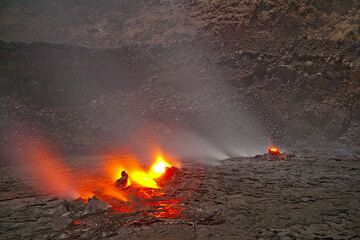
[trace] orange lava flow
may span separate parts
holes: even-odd
[[[169,173],[180,167],[179,163],[168,156],[164,156],[161,152],[157,151],[152,157],[153,161],[148,168],[141,165],[139,160],[133,154],[122,154],[118,156],[111,156],[111,160],[106,162],[105,166],[112,179],[113,183],[121,177],[121,174],[124,170],[128,175],[128,182],[126,187],[122,189],[117,186],[117,190],[120,192],[125,193],[128,198],[127,203],[107,200],[112,206],[114,211],[124,212],[137,211],[141,210],[148,211],[149,209],[149,214],[159,218],[175,218],[180,216],[182,211],[179,199],[164,199],[165,193],[161,188],[164,182],[173,177]]]
[[[153,216],[160,218],[176,218],[180,216],[183,208],[180,204],[181,202],[181,200],[176,198],[175,199],[165,200],[149,203],[146,205],[156,207],[161,210],[160,211],[152,213]]]
[[[148,170],[140,165],[137,159],[133,156],[129,155],[124,158],[120,159],[115,158],[107,167],[112,177],[112,179],[115,183],[116,180],[121,178],[121,172],[126,171],[129,176],[128,182],[128,186],[133,185],[137,185],[143,187],[156,189],[160,188],[156,180],[160,177],[165,173],[167,168],[174,166],[167,160],[165,158],[160,152],[157,152],[154,157],[155,160]]]
[[[110,156],[106,156],[100,164],[104,164],[98,168],[99,161],[92,167],[91,172],[89,166],[79,167],[73,168],[69,162],[64,161],[57,152],[50,148],[42,138],[30,137],[24,137],[17,142],[17,147],[22,150],[13,153],[14,159],[20,163],[19,166],[21,176],[25,182],[30,184],[42,193],[52,196],[59,196],[72,199],[77,199],[85,203],[94,196],[98,199],[111,205],[113,210],[121,212],[146,211],[156,217],[163,218],[174,218],[180,216],[182,209],[179,199],[166,199],[165,191],[160,188],[166,185],[180,166],[178,161],[156,149],[149,157],[149,164],[144,166],[137,156],[129,152]],[[116,181],[122,178],[123,170],[127,173],[128,178],[124,185],[116,184]],[[82,224],[79,222],[74,222],[75,225]]]

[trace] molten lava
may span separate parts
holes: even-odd
[[[174,176],[180,166],[179,163],[167,155],[163,155],[160,151],[156,151],[151,157],[151,163],[148,168],[142,165],[138,157],[131,153],[127,152],[114,156],[107,155],[101,162],[105,168],[94,168],[90,171],[88,167],[83,168],[79,166],[75,168],[68,164],[53,150],[45,142],[42,138],[29,137],[19,137],[18,143],[18,148],[23,150],[12,153],[15,159],[21,163],[21,174],[25,182],[30,184],[41,192],[53,196],[59,196],[67,198],[77,199],[85,203],[94,196],[99,200],[110,204],[115,211],[126,212],[149,212],[150,215],[163,218],[171,218],[179,216],[182,210],[179,199],[167,199],[165,190],[160,188],[166,185]]]
[[[157,189],[159,188],[158,184],[156,180],[166,173],[166,170],[174,167],[169,162],[165,160],[162,154],[157,154],[155,158],[155,162],[151,166],[148,171],[147,171],[140,167],[136,160],[131,164],[127,164],[127,166],[117,166],[116,168],[119,173],[124,171],[128,174],[129,178],[128,182],[129,186],[131,181],[134,185],[138,185],[142,187]],[[117,181],[118,182],[121,178],[118,178]],[[120,175],[117,172],[116,176]]]
[[[156,159],[156,162],[151,166],[150,171],[149,173],[151,177],[155,179],[159,177],[165,173],[166,169],[172,167],[172,165],[166,161],[164,159],[162,155],[158,155]]]
[[[268,154],[273,156],[277,156],[281,155],[281,153],[279,149],[277,147],[273,146],[271,147],[269,147],[268,150]]]
[[[141,186],[151,188],[159,188],[156,182],[151,176],[150,174],[143,171],[135,171],[130,173],[130,177],[133,182]]]
[[[147,170],[141,166],[137,159],[132,156],[127,156],[127,161],[123,161],[115,158],[109,170],[111,171],[113,177],[122,175],[115,183],[115,185],[118,189],[119,192],[126,194],[129,199],[127,203],[120,203],[116,201],[109,202],[112,206],[114,210],[122,212],[133,211],[144,209],[149,210],[148,214],[160,218],[174,218],[179,217],[182,211],[179,199],[164,199],[166,193],[160,188],[167,184],[174,176],[179,168],[172,165],[180,166],[178,163],[172,160],[165,159],[164,155],[158,153],[153,156],[154,161]],[[126,179],[128,183],[128,186],[124,188],[124,183]],[[120,165],[121,162],[124,165]]]

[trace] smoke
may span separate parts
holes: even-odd
[[[196,97],[203,107],[199,110],[198,114],[201,119],[203,119],[203,125],[207,135],[212,142],[230,156],[247,156],[262,153],[268,144],[261,126],[250,112],[246,110],[246,105],[243,103],[244,99],[239,98],[239,94],[232,87],[227,85],[223,78],[221,80],[213,83],[209,83]]]
[[[78,196],[76,188],[72,183],[69,170],[58,155],[46,145],[45,141],[37,134],[24,131],[22,133],[14,134],[10,137],[14,140],[13,148],[9,149],[10,155],[15,162],[18,169],[18,173],[25,183],[26,183],[38,190],[48,195],[53,195],[68,198],[74,198]]]
[[[143,125],[132,133],[126,144],[119,146],[119,149],[127,149],[134,153],[145,164],[151,163],[150,158],[154,155],[154,151],[165,153],[173,158],[180,160],[192,160],[209,163],[216,163],[217,161],[230,157],[213,144],[204,138],[190,130],[182,126],[170,123],[160,122],[152,122]]]
[[[55,109],[54,114],[34,114],[34,119],[46,121],[49,134],[55,136],[60,144],[76,148],[120,148],[125,143],[145,155],[148,151],[144,150],[149,144],[144,142],[147,134],[134,134],[135,130],[159,121],[165,126],[162,132],[158,133],[155,142],[182,158],[192,158],[207,162],[237,156],[251,155],[263,152],[268,144],[266,136],[255,116],[248,110],[239,90],[226,83],[224,69],[211,58],[218,60],[211,51],[193,42],[184,42],[167,46],[162,45],[154,46],[150,45],[122,46],[117,49],[90,49],[48,44],[34,44],[23,47],[15,53],[26,56],[25,60],[19,60],[19,65],[27,66],[30,61],[37,67],[25,70],[18,74],[25,76],[36,76],[35,80],[41,87],[26,95],[37,96],[47,92],[38,102],[48,107],[61,106],[66,114],[61,115]],[[175,1],[172,5],[176,13],[185,11],[177,11]],[[22,48],[33,54],[22,54]],[[167,126],[168,121],[176,127]],[[28,84],[23,87],[29,89]]]
[[[204,161],[221,160],[229,157],[227,154],[218,148],[212,143],[200,136],[195,133],[185,130],[174,129],[170,130],[163,140],[163,146],[167,149],[183,158],[189,158],[196,159]]]
[[[222,152],[224,156],[248,156],[263,153],[266,148],[269,144],[267,136],[261,125],[257,120],[257,116],[249,110],[246,103],[246,99],[240,89],[231,86],[226,80],[226,75],[223,68],[218,67],[206,57],[207,49],[201,49],[201,46],[189,44],[189,46],[184,47],[180,50],[174,50],[175,54],[171,56],[173,62],[178,62],[181,64],[175,64],[168,69],[166,73],[162,76],[160,81],[168,84],[174,88],[179,96],[179,102],[185,103],[178,108],[187,109],[192,113],[183,118],[180,118],[179,122],[188,128],[194,135],[203,140],[195,142],[206,142],[211,143],[211,148],[215,148]],[[179,115],[183,114],[179,111]]]
[[[95,195],[100,199],[104,199],[111,198],[123,201],[127,201],[127,197],[116,189],[111,178],[105,174],[105,169],[101,169],[99,163],[99,159],[91,164],[92,160],[83,162],[79,165],[67,163],[54,149],[48,145],[39,131],[32,130],[28,131],[23,129],[21,132],[13,133],[9,137],[14,140],[13,147],[8,149],[9,156],[13,161],[16,170],[15,176],[23,180],[24,183],[41,193],[50,196],[54,196],[72,199],[80,197],[84,199],[88,199]]]

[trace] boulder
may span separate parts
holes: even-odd
[[[88,202],[85,207],[85,213],[89,213],[102,212],[107,210],[111,208],[111,205],[107,204],[108,203],[103,202],[96,198],[96,196],[92,196],[94,197],[90,198]]]

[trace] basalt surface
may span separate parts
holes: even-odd
[[[329,151],[311,149],[307,151],[303,150],[282,159],[263,155],[252,157],[240,157],[223,160],[216,165],[206,165],[193,160],[189,161],[183,160],[183,166],[177,175],[161,190],[165,194],[158,199],[146,200],[157,204],[139,204],[131,201],[119,205],[137,207],[130,211],[112,209],[109,205],[93,198],[86,205],[83,201],[44,196],[29,187],[30,178],[25,182],[14,172],[15,166],[1,168],[0,201],[0,239],[7,239],[221,239],[360,239],[360,233],[360,180],[359,176],[360,166],[359,152],[340,149]],[[67,162],[76,162],[72,169],[83,168],[89,156],[67,158]]]
[[[1,0],[0,8],[0,239],[291,239],[360,239],[360,153],[355,148],[360,146],[360,63],[359,0],[277,0],[255,1],[185,0],[59,1]],[[32,188],[33,179],[23,177],[16,162],[24,159],[18,155],[28,146],[19,144],[18,138],[23,134],[30,143],[40,142],[61,155],[72,156],[66,159],[75,175],[87,171],[90,175],[97,167],[96,154],[107,153],[129,145],[145,144],[144,134],[136,134],[139,129],[151,130],[163,137],[173,134],[178,143],[190,142],[186,150],[198,150],[214,157],[248,155],[223,160],[211,165],[215,161],[202,156],[201,162],[189,153],[189,158],[181,159],[182,167],[175,177],[159,190],[131,188],[125,191],[136,196],[115,205],[98,197],[89,200],[71,199],[47,195]],[[292,147],[294,154],[281,159],[248,153],[263,151],[270,142],[283,148]],[[185,141],[179,133],[191,133],[197,141]],[[325,146],[318,149],[309,146]],[[148,193],[152,198],[143,198]]]

